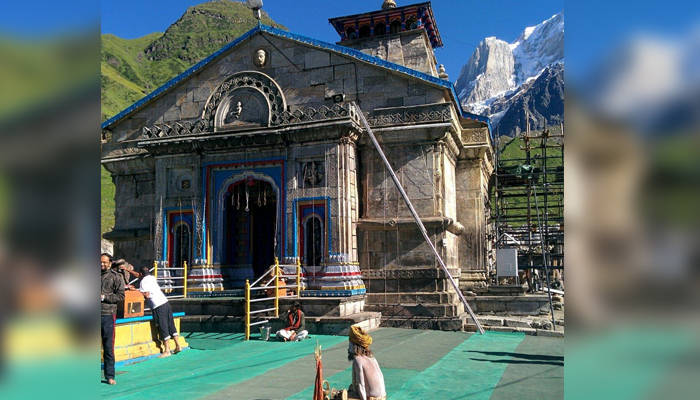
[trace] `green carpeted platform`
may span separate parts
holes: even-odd
[[[466,333],[382,328],[371,333],[374,339],[372,348],[383,371],[389,399],[450,399],[563,398],[563,340],[527,337],[522,334],[488,332],[484,335]],[[165,359],[156,359],[117,369],[117,386],[102,385],[101,394],[104,399],[235,399],[239,400],[272,399],[306,400],[311,398],[315,373],[313,350],[318,340],[323,350],[324,377],[334,388],[346,388],[350,382],[351,364],[347,359],[347,337],[316,335],[302,342],[285,343],[254,340],[243,342],[240,334],[190,333],[185,335],[192,349]]]

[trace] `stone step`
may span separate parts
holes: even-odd
[[[532,315],[532,316],[549,314],[549,298],[545,295],[536,295],[524,294],[526,295],[504,296],[471,296],[467,299],[474,312],[480,314],[487,313],[516,315]]]
[[[517,327],[496,326],[483,326],[484,330],[490,331],[501,332],[518,332],[533,336],[539,336],[560,338],[564,338],[564,331],[563,327],[557,327],[557,330],[555,331],[540,329]],[[476,332],[477,330],[475,325],[470,323],[464,326],[464,330],[470,332]]]
[[[459,316],[463,311],[463,306],[461,303],[451,304],[420,304],[422,303],[392,304],[384,305],[376,304],[367,304],[365,308],[368,311],[372,311],[381,312],[385,318],[396,318],[400,317],[409,318],[415,317],[436,318],[453,318]]]
[[[409,317],[403,316],[389,316],[391,317],[382,316],[381,325],[383,327],[390,327],[410,329],[436,330],[449,331],[460,331],[464,330],[467,314],[465,313],[454,317],[417,317],[413,316]]]
[[[364,329],[370,331],[379,327],[381,323],[381,313],[371,312],[361,312],[341,317],[337,316],[307,317],[305,321],[306,328],[310,334],[339,335],[347,335],[351,325],[359,324]],[[240,333],[245,331],[245,321],[243,316],[190,315],[186,315],[181,318],[181,328],[183,332],[205,332]],[[271,332],[275,332],[283,327],[283,322],[274,317],[255,316],[250,319],[252,323],[268,319],[268,322],[263,325],[271,327]],[[257,334],[260,324],[252,327],[252,334]]]
[[[390,293],[385,293],[381,292],[377,293],[367,293],[367,304],[403,304],[407,303],[422,304],[451,304],[459,302],[456,292],[443,292],[412,292]]]
[[[500,316],[486,315],[488,316],[477,315],[479,322],[484,326],[522,328],[549,329],[551,326],[551,320],[548,316],[536,317],[522,317],[518,318],[516,317],[512,318]],[[558,326],[563,326],[563,320],[556,321]]]

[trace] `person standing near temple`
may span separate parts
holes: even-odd
[[[386,400],[385,384],[382,372],[374,355],[370,348],[373,338],[360,327],[356,325],[350,327],[349,337],[348,360],[353,362],[352,371],[352,382],[348,390],[348,400],[358,399],[363,400]]]
[[[172,338],[175,344],[175,354],[179,353],[181,349],[178,339],[179,334],[175,326],[173,314],[170,304],[158,284],[156,277],[152,275],[148,267],[141,267],[140,270],[141,281],[139,289],[144,296],[152,312],[153,319],[158,327],[159,334],[163,343],[164,351],[158,358],[163,358],[171,355],[169,341]]]
[[[305,330],[305,316],[301,309],[300,301],[295,300],[290,307],[288,311],[280,316],[280,319],[283,323],[284,328],[277,332],[276,336],[279,340],[288,341],[301,341],[308,335],[308,331]]]
[[[112,256],[106,253],[101,253],[101,335],[103,352],[104,368],[104,375],[108,384],[115,385],[115,367],[114,344],[115,327],[117,304],[124,300],[124,282],[120,274],[112,269]]]

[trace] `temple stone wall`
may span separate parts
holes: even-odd
[[[330,252],[320,271],[361,269],[371,304],[413,304],[403,310],[410,315],[454,318],[464,311],[456,294],[418,228],[374,147],[369,143],[356,118],[307,120],[270,127],[245,126],[240,132],[233,126],[189,133],[182,141],[175,133],[168,137],[150,136],[144,144],[144,127],[172,128],[202,118],[208,101],[222,93],[218,89],[230,75],[249,70],[268,75],[283,93],[286,112],[311,113],[334,106],[332,95],[345,94],[345,103],[355,100],[370,121],[387,157],[427,229],[430,238],[453,275],[465,289],[481,286],[485,278],[485,203],[489,171],[487,158],[479,152],[490,145],[481,131],[465,128],[484,124],[460,118],[446,89],[350,57],[265,33],[255,35],[109,128],[108,142],[103,145],[103,163],[116,180],[116,227],[105,238],[115,241],[115,255],[145,263],[163,257],[162,210],[180,207],[201,208],[205,165],[240,163],[222,168],[249,170],[252,160],[285,160],[284,178],[279,187],[287,193],[283,208],[286,228],[282,262],[294,262],[297,221],[294,216],[297,199],[327,199],[327,216],[331,225]],[[423,29],[363,42],[367,53],[372,45],[388,59],[435,76],[435,58]],[[304,165],[323,165],[324,179],[312,185],[304,184]],[[253,65],[253,56],[258,49],[264,49],[269,58],[263,68]],[[204,234],[196,235],[194,258],[206,258],[207,254],[199,254]],[[180,183],[187,178],[191,184],[186,190]],[[357,288],[354,282],[332,282]],[[236,141],[249,135],[251,140]]]
[[[290,110],[333,105],[331,96],[341,93],[346,94],[346,101],[357,101],[365,113],[380,107],[406,106],[447,101],[443,91],[425,84],[407,79],[379,68],[361,63],[351,58],[316,49],[310,46],[298,45],[267,35],[267,40],[260,35],[256,35],[236,49],[185,81],[176,85],[173,89],[118,123],[112,129],[112,142],[135,142],[140,139],[143,127],[164,124],[173,125],[177,121],[191,120],[201,117],[207,102],[213,92],[228,77],[240,71],[258,71],[268,75],[277,82],[282,89]],[[258,49],[264,49],[269,55],[270,59],[266,66],[261,68],[255,67],[252,62],[252,54]],[[414,32],[401,40],[407,42],[407,48],[418,48],[421,37]]]
[[[152,160],[131,160],[107,164],[115,186],[115,225],[112,231],[104,237],[114,243],[113,254],[118,258],[126,258],[135,266],[149,265],[153,260],[154,245],[152,240],[154,229],[154,208],[156,193],[155,175]]]

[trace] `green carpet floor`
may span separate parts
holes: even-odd
[[[417,399],[477,399],[536,398],[563,399],[563,340],[527,337],[522,334],[488,332],[484,335],[466,333],[382,328],[371,333],[374,339],[372,347],[384,374],[388,398],[394,400]],[[324,377],[334,388],[347,388],[351,375],[351,364],[347,359],[347,337],[316,335],[302,342],[288,343],[256,340],[242,341],[240,334],[188,333],[186,337],[191,349],[165,359],[154,359],[117,369],[117,386],[101,385],[101,397],[105,399],[152,399],[156,398],[217,400],[222,399],[251,400],[270,399],[306,400],[311,398],[315,373],[314,348],[317,341],[323,348]]]

